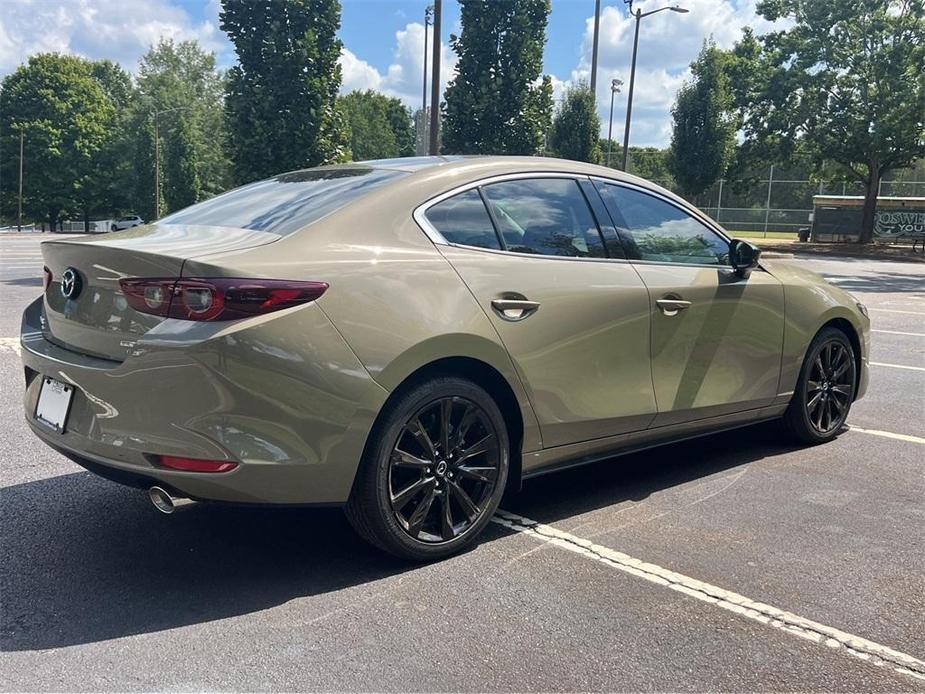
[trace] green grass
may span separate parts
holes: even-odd
[[[763,238],[789,240],[797,238],[797,232],[783,231],[770,231],[766,232],[762,231],[743,231],[729,230],[729,234],[735,237],[748,238]]]

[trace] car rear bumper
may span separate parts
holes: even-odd
[[[62,348],[42,336],[42,299],[27,307],[22,322],[22,354],[27,384],[23,402],[27,421],[38,438],[90,470],[120,482],[137,486],[164,485],[191,498],[239,503],[304,504],[341,504],[347,499],[369,430],[388,393],[374,382],[317,305],[308,305],[252,320],[229,324],[203,325],[178,321],[149,332],[137,345],[134,354],[124,362],[107,361]],[[42,381],[42,375],[73,385],[75,391],[63,434],[38,423],[34,416]],[[221,473],[193,473],[164,469],[156,463],[158,454],[238,462],[236,469]]]

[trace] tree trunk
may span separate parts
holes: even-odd
[[[871,243],[873,239],[873,235],[875,220],[875,216],[881,176],[879,163],[875,160],[870,163],[870,174],[867,181],[862,217],[861,231],[859,243]]]

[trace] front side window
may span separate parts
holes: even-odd
[[[428,221],[448,242],[468,246],[495,249],[501,249],[501,244],[477,189],[471,189],[442,201],[428,208],[425,215]]]
[[[626,187],[609,184],[597,185],[627,246],[627,254],[630,258],[665,262],[728,265],[729,246],[725,240],[701,222],[677,207],[654,196]]]
[[[292,172],[243,186],[191,206],[169,215],[161,220],[160,224],[172,224],[222,226],[270,232],[281,235],[289,234],[339,209],[376,188],[408,175],[404,172],[359,166],[340,166]]]
[[[571,257],[606,257],[602,239],[594,218],[577,181],[567,178],[539,178],[508,181],[486,185],[482,189],[507,250],[512,252]]]

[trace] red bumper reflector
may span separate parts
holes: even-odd
[[[158,462],[165,467],[176,470],[195,472],[227,472],[237,467],[238,463],[230,461],[224,461],[206,460],[162,455],[157,457]]]

